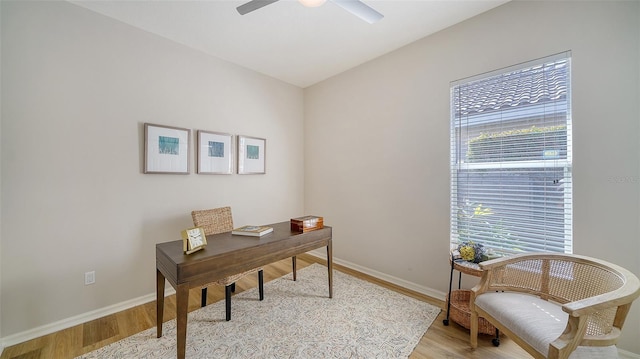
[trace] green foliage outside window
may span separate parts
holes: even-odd
[[[518,245],[518,241],[506,227],[502,224],[502,220],[495,219],[494,213],[491,208],[485,207],[481,203],[477,203],[466,201],[464,205],[458,208],[457,220],[458,238],[458,243],[482,243],[490,248],[498,250],[506,250],[512,252],[519,252],[524,251]]]
[[[567,150],[567,130],[565,125],[558,126],[538,127],[534,126],[524,129],[518,129],[492,133],[483,133],[476,137],[469,140],[468,147],[467,158],[468,162],[491,162],[544,159],[552,158],[566,158]]]

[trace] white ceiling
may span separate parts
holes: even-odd
[[[207,53],[214,56],[303,88],[323,80],[431,34],[509,1],[501,0],[362,0],[368,5],[384,15],[383,19],[374,24],[369,24],[329,1],[317,8],[307,8],[294,0],[282,0],[242,16],[234,9],[249,0],[168,1],[164,0],[129,1],[115,0],[102,1],[90,0],[69,0],[73,3]]]

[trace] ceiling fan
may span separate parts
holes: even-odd
[[[359,0],[330,0],[330,1],[356,16],[369,23],[372,24],[383,18],[383,15]],[[237,7],[237,11],[242,15],[246,14],[278,1],[279,0],[253,0]],[[298,0],[299,2],[308,7],[316,7],[324,4],[327,0]]]

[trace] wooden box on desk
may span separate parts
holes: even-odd
[[[304,233],[315,230],[323,228],[323,217],[308,215],[310,216],[306,216],[295,218],[290,219],[291,226],[291,230],[295,232]]]

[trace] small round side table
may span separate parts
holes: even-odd
[[[451,269],[450,273],[449,290],[447,297],[447,310],[446,319],[442,320],[444,325],[448,327],[450,318],[452,300],[455,299],[454,314],[451,318],[453,321],[468,329],[470,325],[469,294],[470,290],[461,290],[461,279],[463,273],[469,275],[477,277],[482,277],[483,271],[477,263],[469,262],[459,258],[455,258],[453,252],[451,252],[449,258]],[[499,330],[492,325],[483,318],[479,318],[479,333],[492,334],[495,332],[495,337],[492,341],[494,346],[499,346]],[[459,271],[458,282],[458,290],[455,291],[456,296],[452,296],[452,289],[454,270]]]

